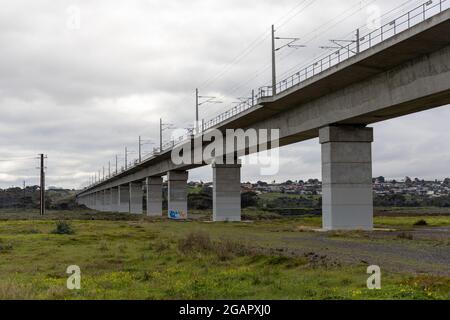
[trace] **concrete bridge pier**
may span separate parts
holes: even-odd
[[[101,211],[104,212],[108,211],[107,193],[107,190],[103,190],[102,193],[101,198],[102,196],[102,204]]]
[[[217,222],[228,221],[241,221],[241,164],[231,165],[227,165],[213,164],[213,221]]]
[[[104,204],[103,211],[106,212],[111,212],[111,189],[105,189],[104,194]]]
[[[95,193],[96,200],[95,201],[95,210],[100,211],[102,210],[102,191],[100,191]]]
[[[120,185],[118,188],[119,198],[118,200],[119,204],[119,208],[118,212],[123,213],[129,213],[130,211],[130,205],[129,200],[130,202],[130,196],[129,185]]]
[[[111,195],[111,212],[119,212],[119,192],[118,187],[114,187],[110,189]]]
[[[162,201],[163,203],[162,194],[162,189],[163,179],[160,177],[148,177],[145,182],[146,190],[146,212],[147,216],[158,217],[162,217]]]
[[[373,128],[367,128],[363,126],[328,126],[320,129],[320,140],[322,151],[322,167],[323,219],[323,228],[327,230],[373,230],[373,205],[372,182],[372,158],[371,145],[373,141]]]
[[[188,171],[169,171],[168,174],[168,214],[169,218],[178,220],[187,219],[188,215],[187,196],[187,191]]]
[[[130,203],[130,213],[135,214],[142,214],[143,212],[143,195],[142,182],[131,182],[129,185],[129,189],[130,197],[129,195]]]

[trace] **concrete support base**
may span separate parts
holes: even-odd
[[[135,214],[142,214],[143,212],[143,190],[142,188],[143,186],[141,182],[133,182],[129,184],[130,200],[130,213]]]
[[[115,188],[111,188],[111,212],[119,212],[119,191],[118,187],[113,187]]]
[[[111,208],[112,204],[111,199],[111,189],[106,189],[104,192],[104,206],[103,211],[107,212],[111,212]]]
[[[373,206],[372,183],[372,165],[371,144],[373,140],[373,129],[355,126],[328,126],[320,130],[320,142],[322,146],[322,178],[323,184],[322,188],[323,198],[323,229],[328,230],[373,230]]]
[[[96,192],[95,197],[95,210],[100,211],[102,211],[103,201],[103,192]]]
[[[89,198],[89,203],[88,207],[89,209],[93,209],[95,205],[95,201],[94,200],[95,198],[93,194],[91,194],[87,197]]]
[[[122,185],[118,187],[119,195],[119,210],[117,210],[121,213],[129,213],[130,211],[130,195],[129,186],[127,185]]]
[[[179,220],[187,219],[188,215],[187,198],[187,189],[188,171],[172,171],[168,173],[168,214],[169,218]]]
[[[150,177],[146,179],[146,212],[147,216],[158,217],[162,217],[162,201],[163,203],[162,194],[162,189],[163,179],[160,177]]]
[[[241,165],[223,165],[213,164],[213,221],[219,222],[220,221],[241,221]]]

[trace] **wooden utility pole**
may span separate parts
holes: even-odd
[[[40,157],[40,215],[45,215],[45,173],[44,166],[45,166],[44,162],[44,158],[45,158],[44,154],[41,154]]]
[[[26,205],[26,181],[23,181],[23,206],[25,209]]]

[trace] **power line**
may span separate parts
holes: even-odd
[[[26,157],[16,158],[0,159],[0,162],[4,162],[19,161],[31,160],[35,160],[38,158],[35,156],[33,157]]]
[[[239,62],[246,57],[262,43],[268,38],[270,37],[271,32],[270,28],[265,31],[253,41],[252,41],[250,45],[235,57],[232,62],[227,65],[217,74],[213,76],[204,82],[199,86],[204,89],[208,88],[211,84],[215,82],[221,78],[234,66]],[[299,7],[304,4],[308,0],[303,0],[291,9],[283,16],[276,21],[276,24],[285,19],[283,18],[289,15]],[[303,8],[285,21],[279,25],[282,26],[288,23],[294,17],[301,13],[304,8]],[[317,0],[310,0],[310,5]]]
[[[315,61],[329,54],[326,52],[322,54],[314,57],[306,63],[298,64],[289,68],[289,69],[283,72],[280,76],[281,78],[287,75],[295,70],[303,68],[309,65]],[[396,15],[395,11],[397,11],[408,4],[413,5],[412,0],[409,0],[383,14],[380,18],[387,20],[389,16],[394,16]],[[379,0],[373,0],[366,4],[358,10],[354,12],[350,15],[343,18],[333,25],[332,25],[327,29],[324,32],[331,30],[334,26],[340,23],[346,19],[350,16],[352,16],[360,11],[364,8]],[[345,38],[351,35],[354,35],[354,31],[352,31],[341,37]],[[280,61],[282,61],[293,53],[292,52],[284,57],[280,58]],[[365,25],[359,27],[360,30],[365,30],[363,29],[367,26]],[[306,41],[306,45],[316,38],[311,39]],[[414,2],[421,2],[421,0]],[[348,12],[349,10],[345,11]]]
[[[316,33],[322,29],[328,26],[322,33],[327,32],[346,19],[356,14],[362,10],[378,0],[369,1],[363,5],[360,5],[364,2],[361,0],[360,4],[356,10],[354,10],[355,4],[350,7],[325,24],[307,33],[306,36]],[[221,98],[226,98],[226,96],[230,96],[236,92],[237,90],[241,89],[243,85],[247,85],[254,80],[270,69],[270,65],[265,64],[265,67],[256,71],[256,72],[252,74],[251,78],[232,87],[225,94],[221,95]],[[290,68],[282,73],[279,77],[282,77],[296,69],[301,68],[300,66],[306,66],[319,58],[327,55],[329,53],[324,53],[320,55],[316,55],[310,60],[306,63],[298,64]],[[408,0],[399,6],[390,10],[380,17],[386,19],[390,14],[399,9],[412,2],[412,0]],[[281,62],[286,59],[295,52],[291,52],[279,58]],[[309,38],[305,43],[305,44],[309,43],[318,38],[318,35]],[[354,34],[353,30],[352,32],[343,37],[346,37],[350,34]],[[248,90],[248,86],[244,89]],[[292,17],[287,20],[292,20]],[[342,16],[343,18],[339,20]],[[333,21],[334,23],[330,25]]]
[[[242,82],[234,86],[228,91],[224,95],[220,96],[224,99],[226,95],[231,95],[238,90],[244,85],[249,83],[271,68],[270,65],[265,64],[264,67],[258,70],[250,76],[250,79]],[[356,7],[354,3],[352,6],[334,18],[329,22],[303,35],[303,37],[313,34],[317,32],[321,29],[350,11]],[[379,0],[371,0],[373,1],[368,0],[370,2],[361,7],[357,10],[346,16],[342,19],[337,22],[325,31],[329,30],[336,25],[340,23],[345,19],[355,14],[360,11],[365,7],[374,2]],[[295,52],[291,52],[279,58],[281,62],[294,53]],[[313,40],[318,38],[318,34],[305,42],[305,44],[309,43]],[[297,65],[291,68],[290,68],[288,72],[293,69],[295,69],[299,66]],[[287,72],[283,72],[281,76],[282,76]],[[248,87],[244,88],[248,90]],[[307,4],[311,5],[312,3]],[[306,7],[301,9],[307,8]]]

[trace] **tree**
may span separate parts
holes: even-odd
[[[242,208],[254,207],[257,206],[258,201],[258,197],[256,193],[252,191],[248,191],[250,192],[246,192],[242,193],[241,198],[241,204]]]
[[[412,185],[412,181],[410,177],[406,177],[405,179],[405,183],[407,186],[411,186]]]

